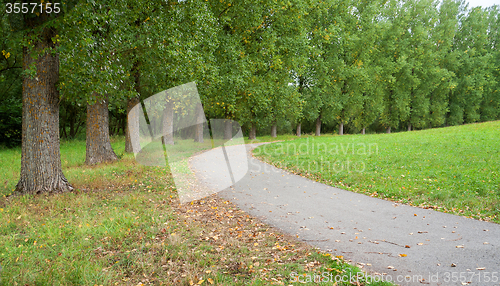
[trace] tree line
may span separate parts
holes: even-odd
[[[126,136],[126,151],[131,152],[130,136],[126,127],[127,112],[134,106],[157,92],[192,81],[196,82],[207,118],[221,118],[237,120],[251,140],[259,133],[296,132],[313,132],[317,135],[334,128],[338,134],[420,129],[500,119],[500,56],[498,48],[500,22],[498,6],[469,8],[464,1],[452,0],[437,1],[427,0],[398,1],[330,0],[250,1],[207,0],[127,1],[72,0],[60,3],[61,13],[47,13],[48,2],[43,3],[44,13],[2,13],[0,27],[4,36],[1,41],[0,84],[3,95],[0,107],[0,128],[3,142],[22,145],[21,179],[15,189],[21,193],[58,192],[73,189],[60,169],[59,137],[75,137],[84,130],[87,144],[86,163],[90,165],[118,159],[110,145],[109,134],[124,132]]]

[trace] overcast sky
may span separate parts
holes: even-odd
[[[469,4],[469,8],[475,7],[478,6],[487,7],[492,6],[496,4],[496,5],[500,5],[500,0],[468,0]]]

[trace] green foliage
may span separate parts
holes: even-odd
[[[8,147],[21,146],[22,126],[22,105],[19,99],[15,98],[10,98],[6,100],[2,100],[0,107],[0,144]]]

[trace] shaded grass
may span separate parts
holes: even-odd
[[[263,146],[253,150],[255,155],[277,166],[327,184],[345,189],[416,206],[435,209],[478,219],[500,223],[500,121],[451,127],[389,134],[331,136],[312,137]]]
[[[65,175],[75,188],[74,192],[54,195],[22,196],[4,196],[11,193],[19,177],[20,149],[0,150],[0,172],[7,175],[1,189],[0,208],[0,264],[4,270],[0,272],[0,285],[213,285],[288,285],[293,281],[292,272],[319,275],[324,272],[339,274],[358,273],[360,269],[345,262],[339,257],[332,257],[275,230],[240,210],[230,203],[214,196],[185,205],[179,205],[176,192],[168,168],[142,166],[137,164],[131,154],[123,154],[124,139],[119,137],[112,139],[113,149],[121,157],[121,161],[89,167],[83,164],[85,157],[85,142],[69,141],[61,143],[61,157]],[[380,283],[371,285],[389,285]]]

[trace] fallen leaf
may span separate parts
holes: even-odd
[[[485,267],[478,267],[480,268],[476,268],[476,270],[485,270]]]
[[[408,255],[404,254],[399,254],[400,257],[406,257]]]
[[[456,248],[464,248],[464,246],[462,245],[457,245]]]
[[[405,248],[412,248],[408,245],[405,245]]]
[[[214,280],[210,278],[207,279],[207,280],[210,284],[214,284]]]

